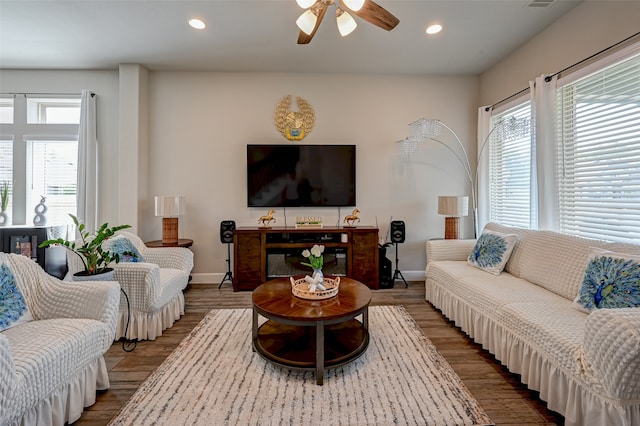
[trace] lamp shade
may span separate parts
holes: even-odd
[[[315,1],[317,0],[296,0],[297,3],[301,8],[306,9],[310,7],[317,2]]]
[[[337,9],[336,14],[337,15],[336,19],[339,32],[343,37],[348,35],[356,29],[357,25],[356,21],[353,18],[349,13],[341,9]]]
[[[302,14],[300,16],[296,21],[297,26],[301,29],[300,30],[309,35],[311,35],[316,25],[317,20],[317,16],[309,9]]]
[[[343,4],[349,8],[350,9],[357,12],[358,11],[363,7],[365,0],[343,0]]]
[[[155,216],[166,217],[174,217],[185,214],[185,204],[184,197],[180,196],[155,196]]]
[[[444,215],[452,217],[456,217],[467,216],[468,212],[469,198],[466,196],[438,196],[438,214]]]

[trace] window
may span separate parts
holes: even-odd
[[[559,153],[560,175],[559,180],[560,231],[587,237],[637,243],[640,237],[640,54],[636,56],[563,87],[557,93],[558,110],[557,129],[560,142]]]
[[[77,156],[77,141],[28,141],[28,151],[30,159],[27,163],[28,171],[27,206],[36,206],[40,201],[43,194],[46,198],[47,213],[46,215],[48,223],[56,224],[67,223],[69,219],[68,213],[76,214]]]
[[[54,225],[70,223],[69,213],[76,214],[76,189],[77,173],[78,127],[80,115],[80,96],[43,97],[16,95],[11,98],[0,97],[0,184],[7,181],[10,186],[10,200],[9,215],[13,224],[32,224],[35,206],[45,197],[47,224]]]
[[[532,142],[530,130],[531,108],[531,102],[528,101],[492,117],[492,133],[485,149],[489,149],[490,187],[490,205],[489,220],[505,225],[526,228],[535,227],[535,218],[532,214],[530,187],[531,189]]]
[[[13,98],[8,98],[0,96],[0,124],[5,123],[9,124],[13,123],[13,117],[14,103]]]
[[[27,122],[31,124],[78,124],[80,120],[80,99],[56,98],[27,98]]]

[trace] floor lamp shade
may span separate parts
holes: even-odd
[[[468,215],[469,199],[467,196],[438,196],[438,214],[445,215],[445,239],[459,239],[459,217]]]
[[[155,196],[155,216],[163,217],[162,244],[178,244],[178,216],[185,214],[185,206],[184,197],[178,196]]]

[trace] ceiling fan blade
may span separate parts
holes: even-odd
[[[392,30],[399,23],[399,19],[389,12],[371,0],[366,0],[362,8],[358,11],[350,11],[354,14],[370,23],[388,31]]]
[[[317,18],[315,26],[311,34],[307,34],[303,31],[300,31],[299,34],[297,44],[306,44],[310,43],[321,23],[327,10],[328,5],[320,2],[319,6],[316,13],[317,14]]]

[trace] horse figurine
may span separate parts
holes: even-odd
[[[271,221],[276,222],[276,220],[273,216],[274,212],[276,211],[272,209],[268,211],[268,214],[259,218],[258,223],[262,223],[262,226],[268,228],[270,225]]]
[[[353,210],[351,215],[348,215],[344,217],[343,223],[347,223],[348,228],[349,227],[353,227],[356,220],[357,220],[359,224],[360,220],[358,217],[359,211],[357,208]]]

